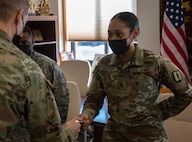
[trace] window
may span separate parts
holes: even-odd
[[[65,49],[68,51],[72,50],[74,53],[75,59],[93,60],[95,54],[106,54],[111,53],[111,51],[108,45],[107,40],[107,31],[109,22],[112,17],[113,16],[117,13],[123,11],[130,11],[136,14],[136,10],[137,0],[101,0],[65,0],[65,17],[64,21],[65,25],[64,31],[65,35],[65,42],[68,43]]]
[[[79,42],[72,42],[73,46],[72,51],[74,51],[74,55],[75,59],[79,59],[92,61],[94,58],[95,54],[106,54],[111,53],[111,50],[108,45],[107,42],[102,42],[96,41],[92,42],[86,41],[83,41]]]

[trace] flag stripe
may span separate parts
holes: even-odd
[[[183,66],[187,66],[187,65],[184,59],[181,55],[177,50],[177,49],[171,40],[167,35],[169,35],[164,31],[163,30],[162,37],[163,35],[162,41],[164,41],[164,44],[161,45],[166,49],[164,49],[162,47],[161,51],[161,53],[163,49],[164,51],[164,53],[166,53],[166,55],[163,55],[173,61],[177,60],[178,64],[180,61],[180,64],[184,65]],[[177,57],[178,58],[173,58],[173,57]],[[172,54],[170,54],[171,51]],[[165,52],[170,52],[168,53]],[[176,62],[175,64],[177,65]],[[182,67],[184,68],[186,67]]]
[[[183,23],[181,27],[176,29],[172,24],[170,20],[169,19],[165,13],[164,17],[164,21],[167,21],[163,23],[165,24],[163,25],[166,25],[170,32],[168,35],[172,33],[173,36],[174,34],[174,38],[175,37],[177,41],[182,41],[178,43],[182,45],[180,45],[182,49],[183,50],[184,50],[187,57],[186,42],[185,43],[186,38],[185,34],[184,30],[185,32],[184,25]],[[176,47],[177,49],[177,46]]]
[[[186,45],[186,36],[184,30],[185,32],[184,26],[182,26],[182,27],[178,29],[178,31],[183,39],[183,40]]]
[[[162,38],[160,54],[165,57],[169,58],[186,76],[190,83],[191,81],[189,73],[188,58],[188,54],[186,44],[185,26],[184,24],[182,6],[182,0],[167,0],[166,3],[166,5],[164,13],[164,18],[162,32]]]
[[[186,72],[185,71],[185,67],[184,69],[182,65],[181,67],[181,65],[177,59],[174,55],[172,51],[170,50],[169,49],[165,42],[163,41],[162,40],[162,44],[164,48],[166,51],[164,54],[164,56],[169,57],[173,62],[174,60],[174,62],[177,66],[185,75],[186,76],[188,76]],[[183,62],[184,64],[186,63],[184,62]]]
[[[185,62],[189,62],[188,61],[186,54],[183,50],[183,46],[186,46],[184,45],[180,45],[180,43],[178,41],[182,40],[178,38],[172,34],[174,32],[170,32],[170,29],[169,31],[170,28],[168,30],[167,24],[164,24],[164,30],[167,35],[170,40],[171,38],[171,43],[172,41],[173,45],[168,47],[173,48],[177,50],[177,51],[174,52],[179,52],[182,57],[185,61]],[[177,35],[180,34],[178,31]]]

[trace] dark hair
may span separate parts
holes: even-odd
[[[139,21],[136,15],[130,12],[122,12],[118,13],[112,17],[111,21],[115,19],[118,19],[125,23],[127,26],[127,27],[131,29],[131,33],[136,27],[139,31]]]
[[[26,24],[24,28],[23,27],[23,32],[26,33],[28,33],[31,38],[33,38],[33,32],[32,31],[27,24]]]
[[[11,0],[0,0],[0,20],[5,21],[7,22],[10,18],[12,16],[13,12],[15,12],[21,9],[25,10],[24,11],[25,16],[26,15],[28,14],[29,4],[29,0],[13,0],[15,1]]]

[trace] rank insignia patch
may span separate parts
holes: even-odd
[[[173,77],[176,82],[180,82],[182,79],[180,71],[175,71],[173,72],[172,73]]]

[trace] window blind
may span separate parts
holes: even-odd
[[[64,23],[65,23],[64,28],[65,26],[65,40],[70,41],[106,41],[107,39],[107,33],[108,25],[110,20],[115,14],[119,12],[128,11],[132,12],[136,14],[137,2],[137,0],[65,0],[65,7],[64,5],[65,10]]]

